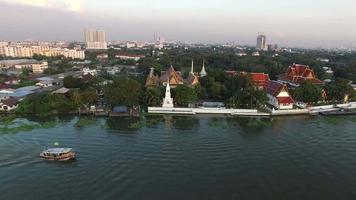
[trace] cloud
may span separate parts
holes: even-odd
[[[47,8],[54,9],[71,11],[76,12],[82,12],[83,10],[83,1],[81,0],[0,0],[1,2],[5,2],[5,3],[30,6],[35,7]]]

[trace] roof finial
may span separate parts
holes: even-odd
[[[189,73],[194,74],[194,60],[192,58],[191,71],[191,72]]]
[[[205,60],[203,60],[203,64],[202,69],[200,73],[200,76],[203,77],[207,76],[207,73],[205,69]]]

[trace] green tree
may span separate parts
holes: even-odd
[[[350,83],[350,81],[345,79],[337,78],[332,82],[327,84],[325,87],[326,92],[329,99],[329,100],[338,101],[343,101],[346,95],[348,95],[352,97],[353,93],[355,92],[353,88],[349,83]]]
[[[63,83],[64,87],[69,88],[85,88],[85,85],[82,79],[78,78],[74,78],[73,76],[68,76],[63,79]]]
[[[307,103],[315,103],[319,102],[322,98],[322,88],[321,88],[318,86],[309,81],[306,82],[302,84],[294,91],[293,96],[295,100]]]
[[[95,104],[99,99],[99,97],[97,93],[96,94],[96,89],[92,88],[88,88],[81,92],[81,98],[83,103],[89,105]]]
[[[68,98],[63,95],[54,94],[48,93],[43,93],[41,94],[37,94],[31,95],[27,97],[22,101],[21,102],[19,106],[16,110],[15,112],[17,113],[26,114],[36,114],[45,116],[50,115],[64,113],[70,113],[77,109],[76,108],[75,104]]]
[[[75,105],[78,107],[80,107],[82,104],[82,97],[79,91],[77,90],[75,90],[70,93],[70,98],[71,100],[74,104]]]
[[[144,102],[147,107],[150,106],[154,107],[158,107],[161,106],[162,102],[162,94],[160,89],[158,88],[147,88],[144,95]]]
[[[174,95],[176,103],[180,106],[188,106],[188,104],[197,102],[198,97],[197,99],[197,95],[194,89],[190,87],[184,85],[180,85],[174,89]]]
[[[137,80],[127,77],[126,77],[121,76],[115,79],[114,79],[113,83],[110,84],[105,87],[104,92],[105,97],[110,105],[112,106],[121,105],[125,105],[131,107],[139,104],[142,93],[142,88],[141,84]]]

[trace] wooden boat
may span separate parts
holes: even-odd
[[[52,148],[45,150],[41,153],[40,152],[40,157],[45,160],[56,161],[67,161],[75,159],[75,155],[76,155],[71,148]]]

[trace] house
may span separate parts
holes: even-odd
[[[253,52],[252,55],[254,57],[259,57],[260,55],[260,53],[258,52]]]
[[[314,72],[309,66],[305,65],[297,64],[293,64],[293,65],[289,67],[285,74],[279,75],[278,81],[279,79],[279,81],[295,87],[297,87],[303,83],[307,81],[309,81],[313,83],[318,85],[322,85],[323,83],[322,81],[317,78]]]
[[[51,87],[57,85],[61,84],[60,83],[60,81],[58,80],[56,80],[50,77],[40,77],[42,78],[38,78],[36,79],[40,82],[36,83],[36,86],[39,86],[43,88]]]
[[[15,76],[9,76],[5,78],[4,83],[8,85],[18,85],[20,82],[20,78],[19,78]]]
[[[121,59],[122,60],[132,60],[136,61],[136,62],[140,60],[140,59],[146,57],[143,55],[137,55],[129,54],[121,53],[123,54],[119,54],[114,57]]]
[[[173,89],[179,85],[183,85],[184,84],[183,79],[181,73],[182,72],[177,71],[176,72],[172,65],[167,71],[162,71],[161,74],[160,79],[160,83],[163,85],[167,85],[167,80]]]
[[[280,82],[274,81],[269,81],[266,88],[267,95],[269,99],[268,103],[274,107],[274,108],[282,110],[293,109],[294,101],[290,94],[286,85]]]
[[[87,67],[83,68],[82,72],[83,70],[83,75],[85,75],[89,74],[93,76],[96,76],[98,73],[96,69],[91,69]]]
[[[12,97],[22,100],[20,99],[24,98],[29,95],[42,92],[41,87],[37,86],[25,86],[27,87],[22,87],[15,90],[14,93],[10,94],[10,97]]]
[[[16,98],[11,98],[13,97],[6,99],[1,101],[0,104],[0,111],[4,111],[7,112],[11,111],[17,108],[19,103],[18,99]]]
[[[108,59],[108,54],[103,53],[105,54],[99,54],[95,57],[98,59]]]

